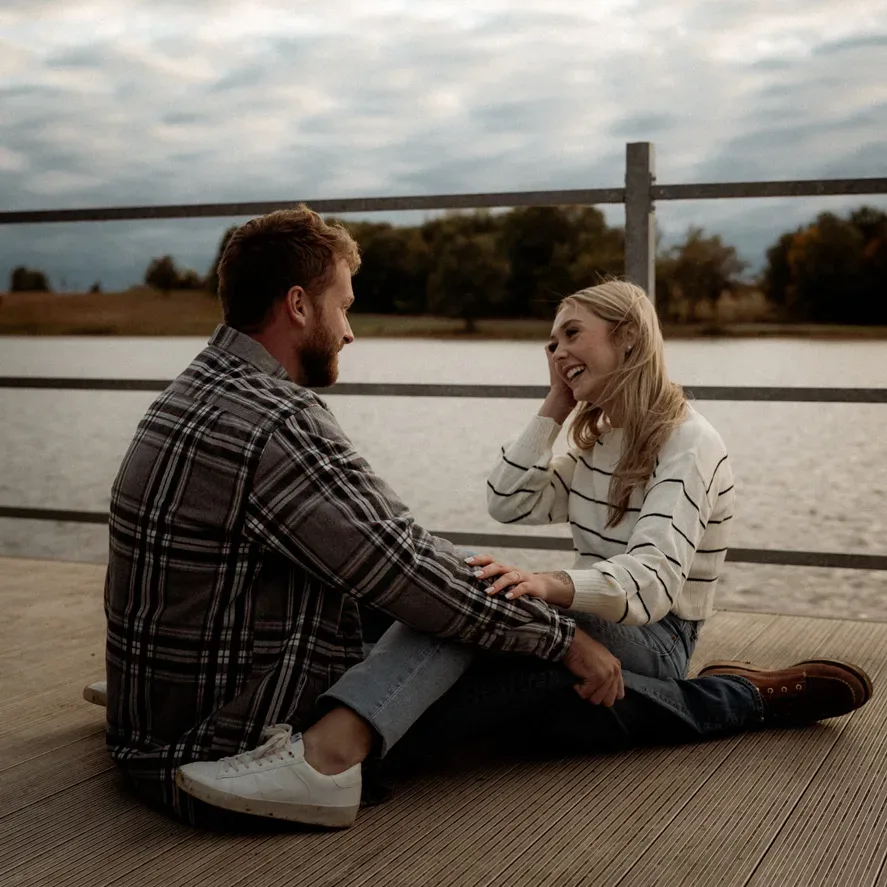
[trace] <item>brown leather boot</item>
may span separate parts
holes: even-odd
[[[869,676],[857,666],[835,660],[819,659],[803,661],[785,669],[767,670],[742,661],[717,661],[709,664],[699,672],[699,677],[722,675],[738,676],[747,679],[758,689],[764,704],[764,725],[769,726],[798,726],[846,714],[864,705],[871,697],[873,689]]]

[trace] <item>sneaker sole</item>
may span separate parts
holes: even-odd
[[[176,784],[183,791],[192,797],[213,806],[233,812],[305,824],[323,826],[331,828],[347,828],[355,822],[359,808],[359,802],[353,806],[343,807],[327,807],[258,799],[249,799],[220,791],[190,778],[179,769],[176,774]]]
[[[867,702],[873,695],[873,684],[868,674],[859,667],[842,660],[824,659],[816,659],[804,660],[793,664],[793,666],[801,666],[809,664],[819,664],[840,667],[855,675],[864,685],[866,692],[863,702]],[[716,660],[707,664],[698,676],[703,677],[711,671],[724,668],[737,669],[756,672],[765,672],[773,670],[747,662],[735,660]]]

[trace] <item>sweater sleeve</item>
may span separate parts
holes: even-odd
[[[698,467],[695,452],[685,452],[658,466],[646,487],[640,514],[628,541],[626,552],[594,565],[591,569],[567,571],[576,587],[572,610],[594,613],[607,620],[628,624],[642,624],[659,621],[669,612],[686,579],[711,513],[716,491],[712,492],[711,480],[703,477]]]
[[[553,457],[552,447],[562,427],[553,419],[535,416],[521,434],[502,447],[500,456],[487,481],[487,501],[489,514],[501,523],[528,524],[562,523],[568,520],[568,501],[576,461],[568,455]]]

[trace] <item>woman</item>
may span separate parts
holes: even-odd
[[[662,336],[653,305],[641,288],[616,279],[578,292],[562,301],[546,348],[551,388],[539,411],[520,435],[503,448],[488,482],[489,513],[502,523],[570,523],[577,557],[571,571],[533,574],[480,556],[471,559],[479,578],[492,580],[488,593],[504,593],[510,600],[526,594],[573,611],[582,627],[607,646],[629,671],[659,677],[684,677],[700,624],[711,614],[718,577],[725,558],[734,502],[734,482],[725,446],[717,431],[688,403],[681,388],[667,379]],[[576,411],[569,433],[574,446],[565,456],[552,457],[552,446],[565,420]]]

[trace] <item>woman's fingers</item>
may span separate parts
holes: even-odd
[[[482,567],[494,563],[494,558],[488,555],[480,554],[482,555],[474,555],[465,559],[465,563],[474,567]]]
[[[497,562],[493,562],[483,567],[475,568],[474,574],[477,579],[488,579],[497,576],[503,576],[506,574],[519,572],[517,567],[502,564]]]
[[[531,591],[528,582],[522,582],[509,589],[509,591],[505,594],[505,598],[509,600],[514,600],[523,596]]]
[[[496,594],[517,585],[525,580],[524,575],[519,571],[513,568],[506,568],[508,572],[503,573],[493,584],[486,589],[488,594]]]

